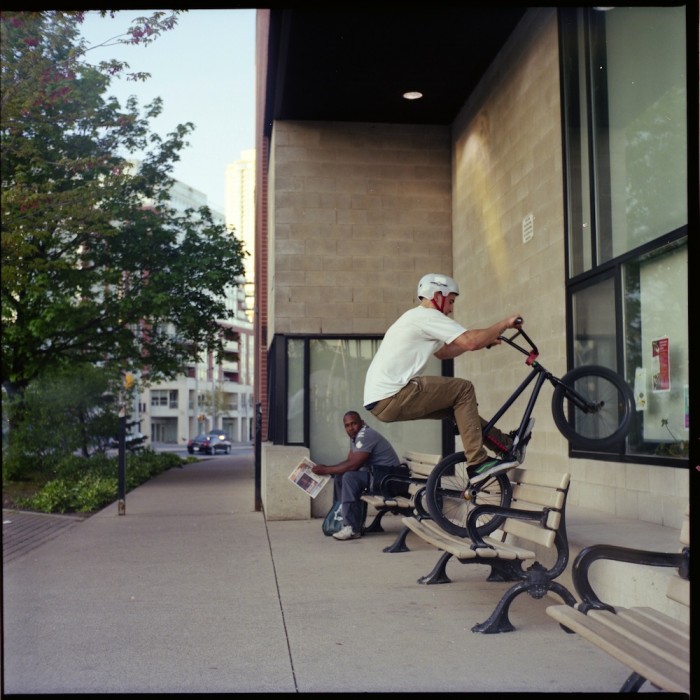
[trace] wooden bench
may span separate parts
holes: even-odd
[[[403,457],[402,463],[407,465],[410,471],[410,476],[406,483],[408,496],[383,496],[379,494],[364,494],[361,499],[376,510],[376,514],[369,526],[364,529],[365,533],[384,532],[381,521],[387,513],[403,516],[409,516],[413,513],[431,471],[441,458],[440,455],[429,454],[414,452],[406,452]],[[402,551],[408,551],[405,542],[406,533],[402,531],[392,545],[384,549],[385,552]]]
[[[443,552],[432,572],[418,579],[418,583],[429,584],[450,583],[445,567],[452,556],[464,564],[486,564],[492,568],[487,581],[517,581],[505,593],[489,618],[484,622],[471,627],[473,632],[492,633],[506,632],[515,630],[508,617],[510,605],[517,596],[525,592],[535,599],[541,598],[550,591],[556,593],[570,606],[576,602],[572,594],[556,580],[565,570],[569,559],[569,550],[565,524],[565,508],[571,474],[540,472],[518,468],[509,473],[513,491],[511,505],[506,508],[490,504],[476,505],[467,518],[468,537],[455,536],[441,529],[432,519],[404,517],[403,522],[413,532]],[[481,538],[476,530],[477,519],[486,514],[505,517],[499,529],[490,536]],[[521,541],[545,548],[544,552],[556,553],[556,560],[548,569],[536,560],[537,552],[520,545]],[[523,563],[533,561],[528,569],[523,569]]]
[[[668,598],[688,608],[688,619],[690,602],[690,540],[689,511],[686,512],[680,535],[681,551],[673,553],[651,551],[601,544],[587,547],[580,552],[572,567],[573,583],[582,602],[574,607],[557,605],[548,607],[546,612],[568,632],[577,633],[632,670],[619,692],[637,692],[646,681],[662,690],[690,694],[689,624],[651,607],[614,607],[601,601],[594,591],[589,578],[589,569],[596,560],[610,560],[651,567],[668,567],[678,570],[670,575],[666,594]]]

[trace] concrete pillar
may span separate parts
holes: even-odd
[[[308,448],[301,446],[282,446],[269,443],[261,443],[261,494],[265,516],[268,521],[281,520],[305,520],[311,518],[311,498],[287,478],[303,457],[310,457]]]

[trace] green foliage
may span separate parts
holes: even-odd
[[[13,425],[3,463],[3,476],[5,480],[21,478],[26,473],[42,473],[47,476],[52,475],[60,462],[74,453],[79,452],[86,456],[95,451],[103,451],[111,437],[117,434],[118,420],[114,398],[119,377],[106,369],[89,366],[60,370],[40,376],[27,386],[22,402],[6,401],[2,409],[8,411]]]
[[[3,449],[2,470],[2,477],[3,483],[26,480],[32,480],[41,474],[43,465],[42,460],[35,458],[29,458],[25,455],[19,454],[18,451],[12,451],[9,449]]]
[[[118,477],[118,461],[116,457],[108,457],[102,453],[87,457],[71,456],[64,459],[56,466],[56,477],[48,481],[33,497],[20,499],[19,506],[38,511],[50,513],[90,513],[102,509],[117,499]],[[127,455],[125,472],[127,492],[166,470],[182,466],[183,460],[174,453],[157,453],[150,449],[145,449],[137,454]]]
[[[56,479],[48,482],[34,497],[27,499],[23,505],[37,511],[51,513],[82,512],[91,512],[115,500],[115,495],[117,491],[117,477],[109,478],[88,472],[82,478],[74,482],[63,479]]]
[[[33,380],[64,368],[100,364],[147,371],[151,382],[177,375],[185,362],[206,350],[221,351],[221,331],[217,319],[226,320],[234,313],[225,307],[226,292],[243,273],[243,245],[222,225],[215,223],[208,209],[177,211],[170,206],[171,172],[194,125],[179,125],[164,138],[150,131],[149,121],[163,109],[158,97],[142,113],[134,97],[123,106],[107,92],[113,76],[125,67],[110,61],[93,66],[84,59],[88,49],[79,34],[80,12],[45,11],[41,12],[4,12],[0,15],[2,99],[0,131],[2,192],[2,384],[11,397],[20,396]],[[145,43],[172,26],[171,18],[161,12],[153,24],[138,24],[124,43]],[[133,156],[146,153],[136,165]]]

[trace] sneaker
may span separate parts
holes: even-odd
[[[477,484],[492,476],[502,473],[511,469],[519,464],[518,460],[514,458],[508,459],[488,459],[480,464],[468,467],[467,471],[471,484]]]
[[[337,532],[332,535],[332,537],[338,540],[342,540],[357,539],[361,537],[361,534],[353,531],[351,526],[346,525]]]
[[[521,443],[514,442],[512,448],[512,454],[517,460],[519,464],[524,463],[527,446],[530,440],[535,421],[535,418],[530,418],[526,428]]]

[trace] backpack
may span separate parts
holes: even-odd
[[[322,526],[322,530],[325,536],[330,536],[339,531],[343,526],[342,503],[339,501],[335,501],[331,507],[328,513],[325,517]]]

